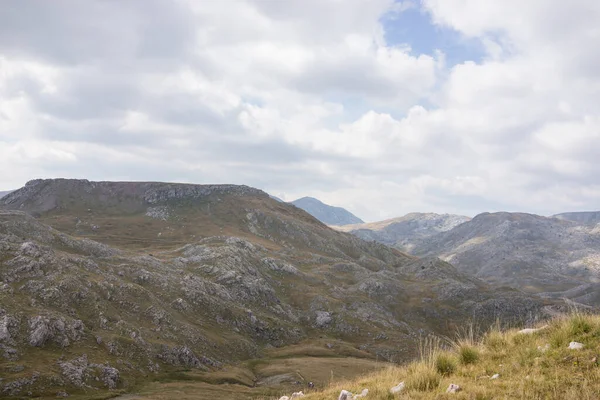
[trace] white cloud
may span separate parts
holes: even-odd
[[[134,2],[92,1],[75,6],[69,1],[56,0],[51,6],[10,0],[0,19],[0,169],[16,172],[0,176],[0,189],[10,189],[38,176],[69,176],[96,179],[140,179],[243,183],[258,186],[290,199],[308,194],[351,209],[365,219],[387,218],[412,211],[475,213],[503,209],[550,213],[573,209],[598,208],[599,199],[597,155],[600,151],[599,71],[600,3],[592,0],[533,0],[528,2],[480,0],[365,1],[311,0],[300,2],[234,0],[206,2],[186,0]],[[401,24],[398,14],[421,5],[435,22],[481,42],[486,52],[482,60],[446,66],[444,53],[416,54],[408,47],[386,42],[384,20]]]

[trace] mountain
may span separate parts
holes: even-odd
[[[343,225],[363,223],[362,220],[343,208],[331,206],[323,203],[317,199],[310,197],[304,197],[291,202],[295,206],[300,208],[307,212],[322,222],[328,225],[337,225],[341,226]]]
[[[222,389],[229,399],[233,390],[254,391],[295,384],[303,361],[302,377],[326,384],[335,370],[349,370],[348,364],[382,369],[381,360],[403,360],[415,354],[419,337],[429,333],[443,334],[473,318],[484,325],[500,318],[515,322],[529,320],[560,303],[552,299],[540,300],[513,289],[497,288],[457,270],[452,265],[434,258],[417,259],[393,249],[333,230],[298,208],[272,199],[264,192],[243,185],[196,185],[149,182],[98,182],[58,179],[33,181],[0,200],[0,354],[2,365],[1,395],[55,397],[66,392],[73,395],[114,389],[126,391],[160,381],[194,380],[203,384],[204,396],[215,396],[217,383],[235,383]]]
[[[0,198],[1,198],[9,194],[10,193],[12,192],[10,191],[0,191]]]
[[[445,232],[471,219],[469,217],[449,214],[419,213],[411,213],[401,217],[378,222],[347,225],[333,228],[340,231],[349,232],[365,240],[376,241],[387,245],[392,246],[409,253],[418,245],[423,243],[426,239],[441,232]]]
[[[542,293],[547,296],[565,296],[587,304],[600,304],[600,230],[580,225],[571,221],[528,214],[499,212],[501,213],[484,213],[447,231],[430,237],[415,247],[411,253],[420,256],[432,256],[439,257],[455,266],[458,270],[482,279],[489,283],[512,286],[533,293]]]
[[[576,222],[583,224],[594,225],[600,223],[600,211],[593,212],[572,212],[557,214],[552,217],[556,218]]]

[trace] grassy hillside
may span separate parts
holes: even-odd
[[[421,342],[421,359],[402,367],[392,367],[358,379],[332,385],[325,390],[309,394],[305,400],[326,400],[337,399],[342,389],[357,393],[369,388],[367,399],[563,399],[600,399],[600,316],[575,314],[568,317],[557,317],[544,328],[531,334],[520,333],[518,329],[502,330],[495,328],[476,338],[472,330],[465,332],[457,339],[453,341],[429,337]],[[389,390],[401,382],[405,382],[405,389],[394,395]],[[445,393],[450,384],[458,384],[462,390],[453,394]],[[569,344],[573,341],[584,344],[583,350],[570,349]],[[496,374],[500,375],[495,379],[491,378]]]

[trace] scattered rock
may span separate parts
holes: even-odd
[[[301,391],[299,392],[294,392],[290,398],[290,400],[292,400],[298,398],[303,397],[305,396],[303,392]]]
[[[489,378],[492,380],[495,380],[500,378],[500,375],[499,374],[495,374]]]
[[[550,348],[550,345],[548,344],[543,345],[545,346],[538,346],[537,350],[543,353],[547,352]]]
[[[350,392],[346,390],[342,390],[339,395],[338,400],[352,400],[352,398],[353,394]]]
[[[456,393],[460,391],[461,391],[461,389],[459,385],[454,384],[450,384],[446,391],[446,393]]]
[[[399,384],[395,386],[390,389],[390,393],[394,394],[402,392],[405,388],[405,384],[404,382],[400,382]]]
[[[577,342],[570,342],[568,348],[574,350],[579,350],[584,348],[584,344]]]

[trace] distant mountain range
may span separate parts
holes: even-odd
[[[366,240],[372,240],[392,246],[409,253],[418,245],[428,238],[439,233],[447,231],[462,223],[469,221],[470,217],[448,214],[422,213],[411,213],[402,217],[371,223],[356,224],[341,226],[333,226],[334,229],[354,234],[359,237]]]
[[[328,225],[335,225],[339,226],[364,223],[362,220],[344,208],[327,205],[319,200],[311,197],[304,197],[291,202],[295,206],[300,208],[307,212],[322,222]]]
[[[13,191],[0,191],[0,198],[1,198],[12,192]]]
[[[472,219],[463,216],[413,213],[403,217],[374,223],[333,227],[339,230],[348,232],[367,240],[374,240],[420,257],[438,257],[452,264],[460,271],[493,284],[509,286],[546,297],[565,297],[585,304],[600,305],[600,225],[597,221],[599,212],[560,214],[554,217],[546,217],[530,214],[501,212],[480,214]]]
[[[572,221],[585,224],[596,224],[600,223],[600,211],[592,211],[588,212],[575,212],[563,213],[552,216],[555,218]]]

